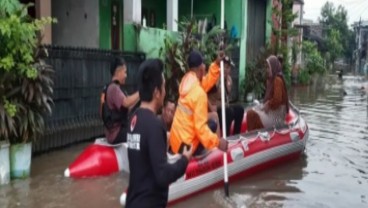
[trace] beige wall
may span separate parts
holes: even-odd
[[[35,6],[36,8],[36,18],[47,17],[51,17],[51,0],[36,0]],[[44,30],[42,34],[43,35],[42,44],[51,44],[52,42],[52,27],[51,25],[47,25]]]

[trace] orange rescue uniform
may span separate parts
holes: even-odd
[[[202,79],[201,84],[195,72],[187,72],[180,83],[178,105],[174,117],[170,134],[170,145],[171,149],[174,153],[178,153],[180,147],[183,143],[187,145],[193,145],[193,151],[194,153],[200,143],[207,149],[212,149],[218,146],[219,140],[217,134],[212,132],[207,125],[208,119],[208,102],[207,93],[218,81],[220,74],[220,69],[217,63],[215,62],[210,65],[208,73]]]

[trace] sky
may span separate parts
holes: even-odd
[[[358,21],[361,16],[362,20],[368,20],[368,0],[330,0],[330,2],[333,2],[336,8],[339,5],[343,5],[348,12],[348,24],[350,25],[355,22]],[[316,22],[319,16],[320,16],[320,12],[322,7],[327,1],[328,0],[304,0],[305,4],[304,5],[304,14],[303,18],[306,19],[310,19]]]

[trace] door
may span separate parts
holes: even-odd
[[[121,9],[120,5],[120,1],[112,1],[111,6],[111,46],[113,50],[119,50],[120,48],[120,16],[121,18],[120,11]]]
[[[248,15],[247,13],[248,18],[247,39],[247,62],[254,60],[257,56],[261,48],[265,46],[266,19],[266,7],[267,3],[266,0],[248,0]]]

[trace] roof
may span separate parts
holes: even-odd
[[[300,4],[304,5],[304,0],[294,0],[294,3]]]
[[[366,20],[362,20],[360,23],[360,27],[367,27],[368,25],[368,21]],[[354,27],[359,27],[359,22],[355,22],[352,24],[352,27],[356,28]]]

